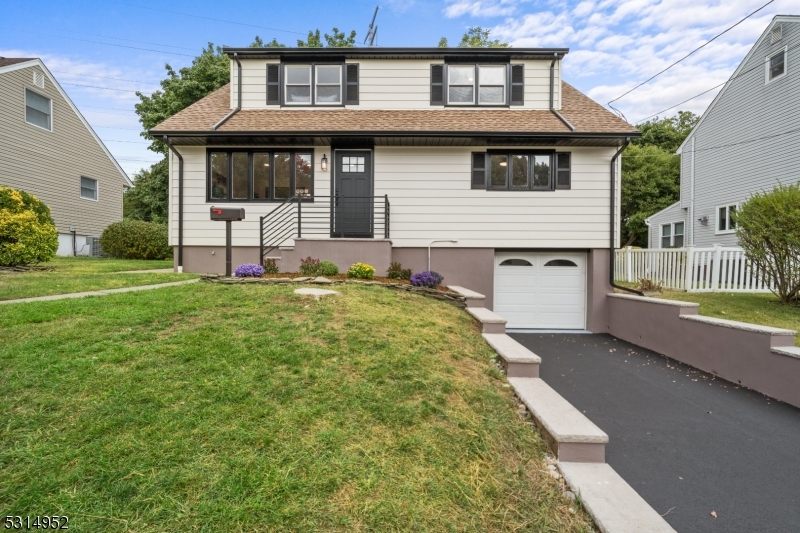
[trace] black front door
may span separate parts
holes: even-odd
[[[373,194],[372,152],[368,150],[337,150],[335,154],[334,183],[334,192],[333,205],[334,211],[332,237],[373,238]]]

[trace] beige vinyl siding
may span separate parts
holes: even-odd
[[[401,60],[363,59],[348,61],[359,65],[359,105],[346,107],[356,109],[430,109],[430,68],[432,64],[442,64],[440,60]],[[517,109],[549,109],[550,61],[530,60],[526,61],[512,61],[513,64],[525,64],[525,76],[524,105],[513,107]],[[249,59],[240,61],[242,65],[242,109],[279,108],[266,105],[266,69],[268,63],[279,63],[275,60],[263,60]],[[231,61],[231,75],[230,98],[234,109],[238,95],[238,75],[236,62]],[[555,101],[557,109],[561,107],[560,60],[555,65]]]
[[[98,235],[111,223],[122,219],[123,176],[51,81],[45,76],[45,89],[33,85],[33,71],[44,72],[37,66],[0,73],[0,185],[6,185],[23,190],[38,197],[49,206],[59,232],[66,234],[73,225],[79,235]],[[25,122],[25,91],[26,87],[52,100],[52,132]],[[80,181],[81,175],[98,181],[98,202],[80,198]]]
[[[459,240],[458,247],[595,248],[608,246],[609,211],[609,161],[615,150],[611,148],[573,148],[572,189],[553,191],[491,191],[470,189],[471,152],[485,149],[465,147],[376,147],[374,151],[375,195],[388,195],[391,206],[391,240],[396,247],[424,247],[434,238],[453,238]],[[225,241],[225,224],[209,221],[210,203],[206,201],[205,147],[179,147],[185,159],[184,228],[184,245],[222,246]],[[246,208],[246,220],[233,223],[233,244],[237,246],[259,246],[258,219],[275,208],[276,204],[242,203],[229,205]],[[333,157],[328,147],[315,147],[315,195],[329,195],[330,172],[324,173],[319,169],[322,155],[327,154],[332,167]],[[177,161],[173,157],[171,177],[171,243],[177,245]]]

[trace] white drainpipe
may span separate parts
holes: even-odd
[[[454,239],[437,239],[431,241],[428,246],[428,259],[427,270],[430,271],[431,269],[431,245],[438,242],[446,242],[457,243],[458,241]]]

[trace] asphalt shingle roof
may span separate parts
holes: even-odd
[[[0,58],[0,67],[3,67],[33,60],[37,58],[6,58],[2,57],[4,58]]]
[[[549,110],[493,109],[435,109],[393,110],[340,108],[334,109],[307,108],[303,109],[261,109],[240,111],[218,128],[218,132],[308,133],[365,132],[391,133],[412,132],[429,133],[440,132],[511,133],[570,133],[569,128]],[[561,114],[574,125],[578,133],[604,133],[635,134],[637,130],[568,84],[562,83],[563,90]],[[150,130],[161,133],[200,132],[211,131],[211,127],[230,112],[229,85],[225,85]]]

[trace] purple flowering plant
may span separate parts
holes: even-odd
[[[261,277],[265,272],[264,268],[257,264],[243,264],[236,268],[234,275],[237,277]]]
[[[442,283],[444,277],[433,271],[424,271],[415,274],[410,277],[410,282],[413,286],[434,288]]]

